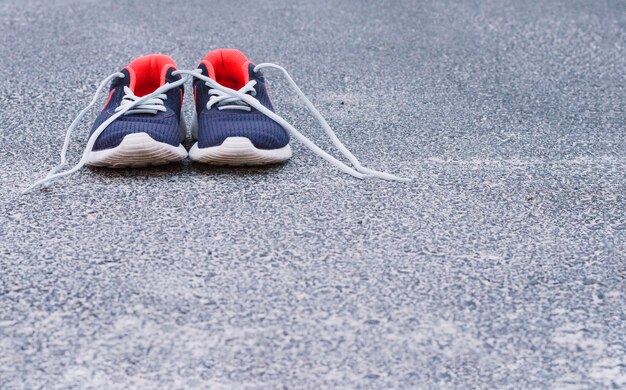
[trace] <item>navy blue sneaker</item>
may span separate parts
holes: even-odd
[[[210,87],[206,81],[194,79],[195,115],[192,124],[192,137],[197,141],[189,151],[189,155],[192,160],[204,163],[220,165],[259,165],[285,162],[293,155],[289,143],[289,134],[281,125],[241,100]],[[267,92],[264,78],[261,72],[255,72],[253,63],[249,61],[242,52],[232,49],[218,49],[208,53],[201,62],[198,68],[205,76],[224,86],[253,97],[265,108],[274,111]]]
[[[111,167],[136,167],[150,165],[159,165],[184,159],[188,154],[181,142],[186,136],[185,122],[181,114],[183,94],[183,85],[176,86],[139,104],[134,103],[142,97],[152,93],[162,86],[181,80],[181,75],[172,74],[176,69],[176,64],[169,56],[158,54],[137,58],[124,68],[112,82],[108,99],[103,110],[96,120],[90,132],[90,136],[105,122],[129,105],[136,105],[109,123],[96,140],[85,162],[89,165]]]

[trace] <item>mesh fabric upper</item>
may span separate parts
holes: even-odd
[[[167,98],[164,102],[167,111],[154,114],[139,114],[123,115],[111,123],[97,139],[92,150],[96,151],[113,148],[119,145],[126,135],[136,133],[147,133],[154,140],[176,146],[180,144],[180,129],[179,125],[182,88],[175,88],[166,92]],[[115,80],[112,84],[111,88],[114,92],[105,108],[99,115],[91,128],[90,135],[106,120],[116,113],[114,108],[118,107],[124,95],[123,87],[128,85],[128,72],[124,69],[125,78]],[[171,76],[171,70],[167,76],[173,81],[180,76]]]
[[[225,109],[220,111],[215,105],[210,109],[205,108],[209,98],[208,92],[209,88],[200,79],[194,83],[196,90],[196,109],[198,113],[198,147],[203,148],[221,145],[227,137],[247,137],[258,149],[275,149],[285,147],[289,142],[289,135],[283,127],[254,108],[250,111]],[[253,72],[254,65],[250,65],[248,69],[250,80],[256,80],[258,84],[255,85],[256,97],[262,105],[273,111],[262,74]],[[206,68],[201,64],[200,68],[206,76]]]

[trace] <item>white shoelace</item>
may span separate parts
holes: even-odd
[[[327,161],[340,170],[359,179],[376,178],[393,181],[410,182],[411,178],[404,178],[388,173],[374,170],[363,166],[355,156],[341,142],[323,117],[297,85],[285,69],[280,66],[269,63],[263,63],[255,66],[255,72],[263,68],[272,68],[280,70],[287,79],[292,87],[324,129],[334,145],[351,163],[351,167],[327,153],[306,137],[280,116],[265,107],[254,97],[256,81],[252,80],[239,90],[235,90],[221,85],[214,80],[201,74],[201,70],[178,70],[171,73],[175,75],[180,74],[184,75],[181,79],[175,82],[165,84],[149,94],[142,97],[136,96],[128,87],[124,87],[125,95],[115,114],[102,123],[90,136],[80,159],[76,165],[70,169],[59,172],[67,163],[66,157],[72,133],[87,112],[96,102],[103,89],[112,79],[125,77],[123,73],[119,72],[112,74],[103,80],[97,89],[91,101],[77,116],[67,130],[63,146],[60,155],[60,163],[49,171],[46,177],[35,182],[21,193],[25,193],[39,186],[48,186],[54,181],[63,177],[73,174],[84,166],[98,137],[114,121],[123,115],[144,113],[155,114],[160,111],[166,111],[162,101],[167,98],[165,92],[184,84],[192,77],[205,81],[206,85],[212,87],[209,92],[211,96],[207,104],[207,108],[217,105],[219,109],[234,109],[250,111],[251,106],[279,124],[317,155]]]
[[[211,109],[213,105],[217,105],[219,110],[228,109],[233,109],[251,111],[251,107],[237,97],[234,97],[223,91],[218,89],[210,89],[209,92],[210,98],[206,105],[207,109]],[[245,94],[256,95],[256,91],[254,88],[256,81],[252,80],[245,85],[245,86],[238,90],[239,93]],[[211,87],[211,84],[205,81],[205,85]]]
[[[207,104],[208,108],[220,102],[232,103],[221,108],[244,109],[245,105],[253,107],[279,124],[318,156],[329,162],[338,169],[359,179],[376,178],[393,181],[410,182],[411,178],[403,178],[389,173],[377,171],[363,166],[359,161],[345,146],[339,139],[323,117],[297,85],[285,69],[278,65],[267,63],[263,63],[255,66],[254,73],[263,68],[272,68],[280,70],[287,79],[292,87],[304,102],[309,110],[319,122],[334,145],[351,163],[353,168],[337,159],[323,150],[296,129],[283,118],[265,107],[255,98],[247,94],[252,90],[257,81],[252,80],[239,90],[234,90],[221,85],[214,80],[201,74],[200,70],[189,71],[185,70],[178,70],[177,73],[189,75],[204,81],[206,85],[212,88],[209,92],[212,96]]]
[[[73,167],[65,171],[59,172],[66,164],[66,156],[72,133],[88,110],[96,103],[97,99],[105,86],[113,79],[126,77],[120,71],[112,74],[103,80],[97,89],[91,101],[77,116],[67,130],[60,156],[60,163],[49,171],[46,177],[35,182],[21,193],[25,193],[39,186],[48,186],[54,181],[58,179],[72,174],[82,168],[85,164],[97,139],[104,130],[114,121],[123,115],[138,113],[155,113],[166,110],[162,103],[166,98],[165,92],[169,90],[185,84],[191,77],[185,76],[174,82],[164,84],[153,92],[147,95],[140,97],[135,96],[129,88],[124,87],[125,95],[120,106],[116,108],[116,113],[103,122],[92,134],[89,138],[81,157],[78,163]]]
[[[125,94],[119,106],[114,111],[117,112],[122,111],[126,106],[131,105],[134,107],[129,110],[125,111],[123,115],[142,114],[155,114],[166,111],[163,101],[167,99],[167,94],[161,94],[155,96],[155,97],[142,102],[142,103],[135,104],[141,97],[136,96],[130,88],[124,85],[124,90]]]

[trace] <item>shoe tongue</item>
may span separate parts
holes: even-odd
[[[166,83],[169,69],[173,68],[176,69],[176,64],[169,56],[158,54],[136,58],[125,69],[129,75],[129,88],[138,96],[142,96],[147,95]]]
[[[247,84],[250,80],[248,69],[248,65],[251,63],[244,54],[237,50],[233,49],[218,49],[208,53],[201,62],[206,68],[209,77],[226,87],[238,90]]]

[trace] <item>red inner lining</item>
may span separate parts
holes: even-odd
[[[130,88],[136,96],[144,96],[151,93],[164,84],[168,69],[172,67],[177,68],[174,60],[168,56],[160,54],[156,54],[137,58],[126,67],[131,75],[131,81]]]
[[[248,65],[250,63],[245,55],[239,51],[234,49],[218,49],[208,53],[202,62],[206,65],[209,71],[209,76],[215,79],[221,85],[237,90],[241,88],[249,82]]]

